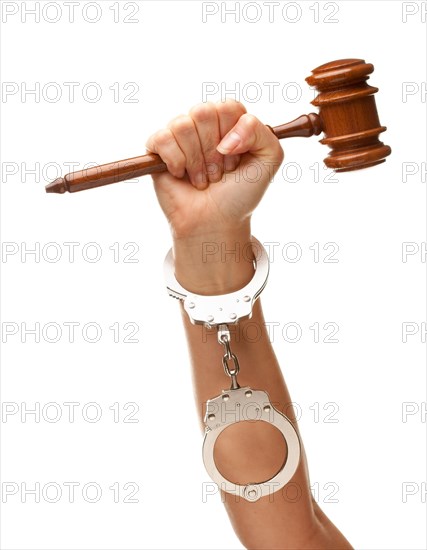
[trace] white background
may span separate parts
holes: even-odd
[[[315,96],[303,80],[315,66],[336,59],[356,56],[376,65],[370,83],[381,88],[376,97],[381,122],[388,127],[383,139],[394,151],[386,163],[371,169],[334,176],[321,164],[328,151],[316,138],[284,141],[286,171],[277,175],[253,218],[253,234],[262,242],[276,242],[269,283],[262,296],[266,320],[277,324],[273,343],[293,398],[301,412],[300,424],[308,456],[311,481],[322,508],[358,549],[425,549],[425,335],[425,260],[419,252],[402,260],[402,242],[415,251],[425,240],[425,176],[420,175],[425,156],[425,100],[426,28],[419,11],[403,22],[402,12],[423,8],[416,2],[301,2],[276,5],[250,2],[237,5],[240,21],[224,12],[224,3],[189,1],[77,2],[72,23],[65,3],[55,2],[43,13],[46,2],[3,2],[2,41],[2,297],[2,400],[14,414],[2,415],[2,549],[241,549],[217,494],[203,499],[202,486],[210,481],[201,461],[201,440],[192,393],[188,356],[177,303],[166,297],[162,271],[163,258],[171,244],[167,223],[157,205],[150,177],[75,194],[46,195],[43,186],[57,176],[90,163],[103,163],[143,154],[147,136],[202,99],[206,83],[220,91],[206,99],[221,100],[221,90],[236,88],[235,97],[264,122],[275,126],[314,109],[309,103]],[[89,343],[94,334],[81,332],[86,323],[96,323],[103,330],[98,343]],[[338,244],[337,263],[324,263],[326,242]],[[326,343],[325,322],[338,324],[337,343]],[[124,422],[126,403],[138,403],[133,423]],[[37,404],[41,407],[40,421],[21,413]],[[103,490],[98,502],[88,502],[94,497],[87,483],[94,483]],[[22,332],[40,323],[40,342]],[[75,341],[70,343],[66,323],[77,322]],[[24,491],[40,484],[40,502]],[[76,402],[74,423],[69,421],[67,402]],[[402,323],[408,323],[414,333],[402,341]],[[76,482],[74,503],[70,500],[66,482]],[[77,242],[74,261],[70,261],[67,242]],[[404,162],[419,173],[402,178]],[[137,324],[136,343],[123,342]],[[102,97],[91,103],[95,89],[86,84],[96,83]],[[94,402],[103,415],[97,423],[87,421],[96,413]],[[320,260],[314,261],[313,243],[320,243]],[[65,82],[77,83],[73,101]],[[319,342],[314,342],[313,324],[320,324]],[[122,502],[137,487],[134,504]],[[25,11],[38,6],[40,21]],[[87,243],[97,243],[100,261],[90,262],[97,249]],[[24,251],[39,246],[40,259]],[[120,409],[119,422],[114,422],[112,404]],[[203,3],[214,13],[203,20]],[[119,503],[109,487],[120,486]],[[62,328],[58,342],[53,343],[56,325]],[[24,91],[39,86],[39,98]],[[110,326],[120,326],[117,344]],[[53,502],[58,485],[62,489],[58,502]],[[276,83],[271,97],[266,82]],[[282,328],[300,326],[300,334]],[[55,407],[63,416],[54,423]],[[114,262],[112,246],[121,252]],[[299,249],[301,259],[289,261]],[[42,336],[47,323],[53,331]],[[403,97],[403,88],[415,93]]]

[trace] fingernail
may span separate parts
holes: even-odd
[[[195,175],[194,182],[197,187],[201,187],[205,185],[207,182],[207,178],[206,178],[204,173],[203,172],[199,172]]]
[[[233,131],[226,135],[222,140],[217,147],[218,151],[223,154],[228,154],[236,148],[240,143],[241,139],[238,133]]]

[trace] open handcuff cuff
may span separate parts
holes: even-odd
[[[182,287],[175,278],[173,253],[171,248],[164,261],[164,272],[169,295],[183,301],[183,306],[189,317],[192,324],[203,324],[208,328],[217,327],[218,342],[226,348],[222,363],[225,372],[231,379],[231,387],[206,402],[205,433],[202,452],[205,467],[212,480],[224,491],[238,495],[252,502],[277,491],[283,488],[293,476],[298,466],[301,452],[299,437],[291,421],[274,407],[265,391],[239,386],[237,378],[240,368],[237,357],[231,350],[229,324],[237,324],[240,319],[251,318],[253,306],[266,284],[269,272],[269,260],[266,250],[258,240],[252,237],[252,241],[256,245],[258,254],[254,262],[255,272],[250,282],[242,289],[223,295],[208,296],[191,293]],[[242,485],[234,483],[224,477],[217,468],[214,458],[214,447],[217,439],[222,432],[231,425],[245,420],[254,421],[260,420],[272,424],[282,433],[287,445],[287,459],[278,472],[271,478],[263,482]],[[232,367],[228,366],[231,360]]]

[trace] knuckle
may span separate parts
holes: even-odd
[[[242,112],[240,113],[245,114],[247,112],[245,107],[241,102],[237,101],[234,103],[236,104],[236,108],[237,108]]]
[[[161,148],[165,146],[170,144],[173,139],[172,132],[168,129],[162,129],[155,133],[152,139],[152,141],[157,147]]]
[[[190,114],[191,118],[197,122],[206,122],[211,120],[215,114],[215,105],[211,102],[204,103],[200,103],[194,106],[190,110]]]
[[[192,120],[190,116],[186,115],[181,115],[173,120],[170,124],[171,131],[175,134],[183,135],[187,135],[194,130],[194,125]]]
[[[176,116],[171,119],[167,125],[167,128],[170,128],[173,123],[178,119],[187,115],[183,114],[182,112],[181,114]]]
[[[145,143],[145,144],[147,147],[149,143],[150,145],[153,141],[155,134],[151,134],[147,139]]]
[[[267,138],[271,140],[271,151],[276,160],[280,163],[279,164],[283,162],[285,155],[284,151],[278,139],[272,135],[268,129],[266,127],[267,131]]]
[[[228,98],[224,101],[219,101],[216,105],[218,112],[225,116],[229,116],[234,115],[238,117],[245,113],[246,113],[246,109],[242,103],[233,99]]]
[[[277,148],[276,153],[277,159],[280,164],[282,163],[285,157],[285,154],[283,148],[278,144],[277,143]]]
[[[250,129],[248,130],[253,130],[258,127],[260,123],[259,119],[253,115],[251,114],[246,113],[242,115],[241,119],[240,119],[245,128]]]

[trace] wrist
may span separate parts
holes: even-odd
[[[227,231],[221,229],[195,236],[190,238],[180,239],[174,238],[173,247],[176,280],[188,291],[203,295],[211,295],[229,293],[244,287],[251,279],[254,273],[254,256],[251,243],[251,237],[250,222]]]

